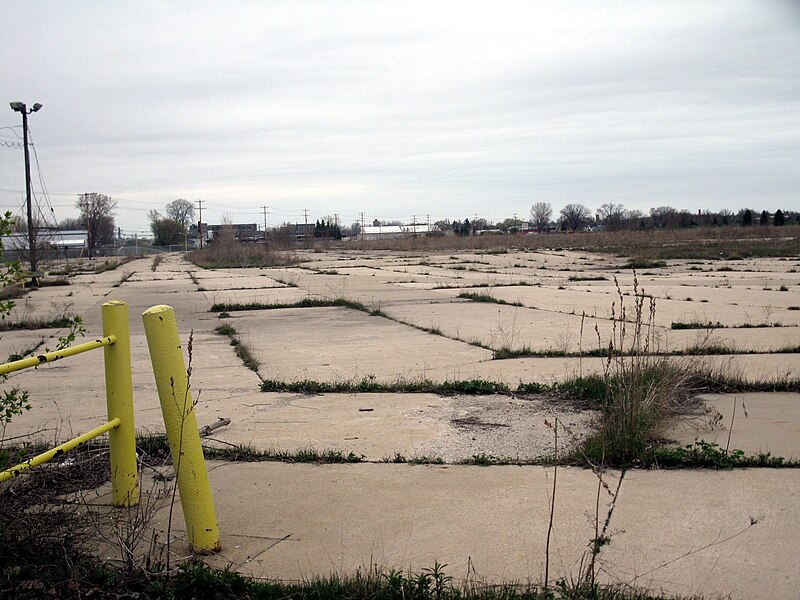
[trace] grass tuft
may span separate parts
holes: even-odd
[[[107,260],[95,266],[94,272],[98,274],[106,271],[115,270],[121,263],[118,261],[111,261]]]
[[[289,392],[311,394],[334,393],[392,393],[396,392],[415,393],[430,393],[451,394],[455,393],[475,395],[506,394],[512,392],[506,384],[479,379],[436,382],[424,379],[418,380],[399,380],[387,383],[378,381],[374,376],[368,376],[358,380],[331,382],[321,382],[309,380],[300,380],[292,382],[288,382],[269,379],[262,381],[261,388],[262,392]]]
[[[604,276],[586,276],[574,275],[569,277],[568,276],[568,281],[576,282],[587,281],[606,281],[609,279]]]
[[[19,321],[14,321],[7,319],[0,321],[0,331],[28,330],[45,329],[53,328],[57,329],[69,327],[71,326],[75,317],[62,316],[54,319],[27,319]]]
[[[258,302],[242,303],[214,303],[208,312],[225,312],[280,309],[303,308],[340,307],[350,308],[378,316],[384,315],[379,309],[370,309],[360,302],[348,300],[343,298],[331,299],[305,298],[297,302],[291,303],[262,303]]]
[[[456,297],[470,300],[474,302],[490,303],[522,307],[523,305],[518,302],[509,302],[499,299],[487,294],[482,294],[471,292],[462,292]]]
[[[204,446],[204,454],[207,458],[237,462],[261,462],[272,461],[292,463],[325,463],[336,464],[361,462],[365,459],[364,455],[356,454],[352,452],[345,453],[339,450],[327,449],[320,451],[312,447],[305,448],[294,451],[274,450],[276,449],[259,450],[247,445],[236,445],[221,447]]]
[[[253,352],[251,348],[238,337],[236,329],[232,326],[228,324],[221,324],[214,329],[216,333],[229,337],[231,346],[233,346],[236,356],[241,359],[243,364],[248,368],[257,374],[260,366],[260,362]]]
[[[652,467],[673,468],[679,467],[688,468],[709,468],[722,469],[745,468],[800,468],[800,461],[795,459],[787,460],[781,457],[772,456],[769,452],[756,455],[746,455],[744,451],[737,449],[728,451],[722,448],[717,444],[699,440],[683,447],[671,448],[654,447],[643,461],[644,466]]]
[[[668,266],[666,262],[662,260],[654,260],[642,258],[632,258],[621,267],[624,269],[638,269],[661,268]]]

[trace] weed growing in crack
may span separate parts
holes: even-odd
[[[246,367],[254,372],[258,375],[258,371],[261,363],[248,344],[244,343],[237,335],[237,330],[232,326],[228,324],[223,324],[215,328],[216,333],[229,337],[231,346],[233,346],[236,355]]]
[[[610,339],[604,343],[597,327],[598,346],[606,350],[602,375],[586,378],[596,384],[591,392],[600,402],[602,414],[597,433],[584,442],[582,453],[596,464],[602,460],[609,464],[623,467],[640,462],[643,456],[653,449],[657,427],[667,418],[685,410],[692,401],[690,369],[676,361],[652,354],[650,350],[655,341],[655,298],[649,297],[649,306],[645,305],[645,294],[639,292],[637,275],[634,270],[633,293],[633,308],[628,308],[616,277],[617,300],[612,307],[613,328]]]
[[[480,294],[472,292],[463,292],[458,295],[457,298],[467,299],[475,302],[486,303],[490,303],[520,307],[523,307],[522,303],[516,302],[510,302],[496,298],[488,294]]]

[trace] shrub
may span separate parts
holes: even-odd
[[[293,252],[276,250],[272,247],[257,243],[249,244],[242,243],[234,238],[232,232],[224,232],[205,249],[190,252],[186,254],[186,259],[203,268],[233,268],[286,266],[301,262]]]

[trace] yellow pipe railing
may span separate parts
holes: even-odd
[[[189,378],[181,349],[176,319],[172,307],[160,305],[152,307],[143,313],[143,322],[173,462],[190,545],[195,553],[217,552],[221,545],[218,525],[192,401]],[[102,305],[103,337],[91,342],[0,365],[0,376],[103,347],[108,418],[107,423],[0,473],[0,483],[7,481],[31,468],[46,462],[108,431],[112,477],[112,501],[115,506],[130,506],[139,503],[138,475],[134,425],[128,305],[120,301],[109,301]]]
[[[82,435],[72,439],[13,467],[4,471],[0,472],[0,483],[4,482],[17,476],[29,469],[49,461],[59,455],[74,449],[79,445],[97,437],[121,425],[120,418],[116,418],[111,421],[92,430]]]
[[[116,335],[110,335],[103,338],[82,344],[47,353],[18,360],[0,365],[0,376],[6,375],[21,370],[34,367],[85,352],[114,344],[117,340]]]
[[[33,467],[48,461],[108,431],[111,466],[112,500],[113,506],[131,506],[139,503],[138,470],[135,440],[128,305],[121,301],[110,301],[102,304],[103,337],[89,342],[0,365],[0,377],[27,368],[31,368],[96,349],[104,348],[105,380],[108,422],[83,435],[77,437],[10,469],[0,472],[0,484]]]

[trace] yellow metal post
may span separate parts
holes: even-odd
[[[109,432],[109,438],[112,484],[112,501],[114,506],[133,506],[139,503],[138,470],[135,435],[129,325],[129,312],[127,303],[115,300],[104,303],[102,307],[103,336],[115,336],[114,344],[104,346],[104,357],[107,409],[109,420],[119,419],[120,425]]]
[[[176,319],[173,308],[164,304],[147,309],[142,316],[171,453],[175,467],[178,487],[190,544],[195,551],[200,553],[217,551],[221,548],[218,526],[195,415],[184,358],[181,348]]]

